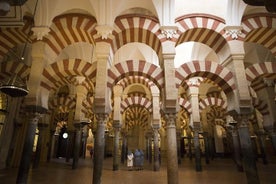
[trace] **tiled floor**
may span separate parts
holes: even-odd
[[[242,184],[247,183],[245,173],[237,171],[233,161],[230,159],[217,159],[213,160],[207,165],[203,163],[203,172],[196,172],[194,168],[194,160],[191,161],[185,157],[179,167],[179,184],[234,184]],[[78,169],[72,171],[70,163],[65,163],[64,159],[54,160],[49,163],[41,164],[39,168],[31,170],[29,176],[28,184],[92,184],[92,162],[89,158],[84,160],[80,159]],[[144,170],[138,171],[130,171],[123,165],[120,166],[120,170],[116,171],[112,171],[112,158],[107,158],[104,162],[102,177],[102,184],[167,184],[166,164],[162,162],[160,171],[156,172],[152,171],[152,166],[146,163]],[[272,163],[265,165],[257,163],[261,184],[276,184],[276,163]],[[5,170],[0,170],[0,184],[12,184],[16,182],[17,169],[7,169]]]

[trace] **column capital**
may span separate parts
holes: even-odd
[[[161,33],[162,34],[168,39],[172,39],[177,33],[177,31],[178,27],[176,26],[162,26],[160,27]]]
[[[108,39],[108,36],[112,34],[113,28],[111,26],[105,25],[100,25],[96,27],[97,32],[98,36],[99,34],[103,40],[106,39]]]
[[[275,82],[274,79],[263,78],[263,80],[264,84],[268,87],[274,87],[275,86]]]
[[[37,40],[42,40],[44,36],[47,36],[50,31],[50,28],[46,26],[42,26],[38,27],[33,27],[32,29],[33,33],[36,37]]]
[[[242,31],[243,27],[241,26],[226,26],[224,29],[226,33],[227,36],[232,36],[230,37],[234,40],[237,40],[241,35],[242,37]]]
[[[176,126],[176,114],[174,113],[167,113],[166,115],[165,113],[166,123],[166,127],[169,128],[175,128]]]

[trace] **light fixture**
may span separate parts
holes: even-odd
[[[65,140],[66,139],[68,138],[68,133],[66,132],[64,132],[62,136]]]
[[[16,74],[15,73],[12,77],[7,80],[4,84],[0,86],[0,91],[12,97],[21,97],[26,96],[29,92],[29,91],[25,82]]]

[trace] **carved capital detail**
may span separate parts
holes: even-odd
[[[32,30],[34,34],[35,35],[37,40],[42,40],[44,36],[47,36],[50,31],[49,27],[33,27]]]
[[[168,39],[172,39],[174,36],[175,35],[177,34],[177,28],[178,30],[177,26],[161,26],[160,29],[162,34]]]
[[[166,127],[169,128],[175,128],[176,126],[176,114],[172,113],[168,113],[170,114],[165,114],[166,122]]]
[[[107,39],[110,34],[111,36],[113,29],[113,28],[107,25],[101,25],[96,27],[97,33],[97,34],[101,36],[102,39]]]
[[[234,40],[237,40],[241,35],[242,37],[242,26],[227,26],[224,28],[227,36],[232,36],[230,37]]]

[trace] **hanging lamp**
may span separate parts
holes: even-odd
[[[29,92],[29,91],[25,82],[16,74],[15,74],[11,76],[4,84],[0,86],[0,91],[12,97],[21,97],[26,96]]]

